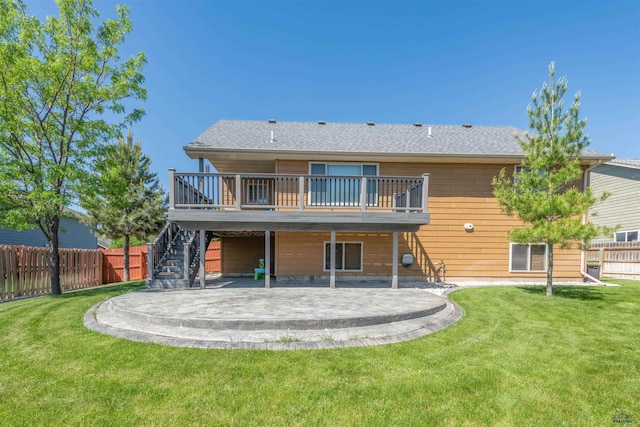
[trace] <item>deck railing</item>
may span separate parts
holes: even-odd
[[[170,169],[170,209],[184,209],[253,210],[257,209],[274,210],[346,209],[351,210],[393,212],[427,212],[428,188],[429,174],[416,177],[358,176],[258,174],[179,173]]]

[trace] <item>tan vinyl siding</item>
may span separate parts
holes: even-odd
[[[429,261],[445,260],[448,277],[482,278],[487,277],[522,277],[543,278],[545,273],[509,273],[509,255],[510,245],[506,233],[520,222],[504,214],[492,193],[491,181],[503,167],[510,171],[514,170],[512,165],[428,164],[380,163],[380,176],[419,176],[425,173],[430,173],[429,194],[429,211],[431,215],[431,224],[422,227],[417,233],[399,233],[399,254],[412,253],[416,259],[416,264],[409,269],[399,266],[399,276],[412,276],[425,274]],[[277,236],[276,275],[323,275],[323,243],[329,240],[329,233],[298,233],[278,232]],[[362,241],[364,254],[363,272],[357,275],[391,275],[391,233],[337,233],[337,241]],[[580,278],[580,251],[576,249],[563,251],[555,249],[554,278]],[[288,174],[308,174],[308,161],[277,161],[277,173]],[[472,223],[475,227],[471,233],[464,229],[464,223]]]
[[[640,169],[605,164],[594,168],[591,173],[591,186],[596,197],[606,191],[611,193],[608,199],[592,208],[590,219],[595,224],[610,226],[620,226],[619,231],[625,231],[640,230]],[[613,241],[613,233],[605,236],[601,236],[593,241]]]

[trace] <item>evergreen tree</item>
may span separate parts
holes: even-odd
[[[584,222],[583,218],[594,204],[604,199],[605,195],[599,198],[594,197],[590,188],[583,191],[581,185],[582,169],[580,163],[581,152],[591,143],[584,130],[588,120],[579,118],[580,92],[575,95],[574,101],[568,110],[564,110],[563,97],[567,89],[567,80],[563,77],[555,81],[555,67],[553,61],[549,67],[550,84],[545,82],[540,90],[533,93],[532,102],[527,109],[530,127],[535,133],[525,132],[524,137],[515,136],[524,151],[522,167],[515,177],[508,176],[504,169],[493,181],[494,193],[507,215],[516,215],[526,224],[522,227],[516,227],[508,234],[511,240],[518,243],[546,243],[547,271],[546,296],[552,296],[554,256],[554,247],[566,248],[585,244],[605,230],[593,224]]]
[[[96,175],[91,194],[83,200],[82,205],[88,212],[84,222],[97,227],[97,233],[102,237],[114,239],[122,238],[124,242],[124,280],[129,281],[129,250],[131,239],[148,240],[164,226],[167,207],[166,196],[158,181],[156,174],[150,171],[150,158],[143,153],[140,141],[134,143],[131,129],[126,138],[120,137],[118,143],[107,146],[103,155],[95,162],[94,167]]]

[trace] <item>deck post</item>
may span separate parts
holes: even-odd
[[[189,280],[189,253],[190,245],[185,243],[183,249],[183,277],[185,280]]]
[[[270,250],[270,231],[265,229],[265,262],[264,266],[265,270],[264,279],[265,277],[265,288],[270,289],[270,255],[271,257]]]
[[[175,172],[176,170],[170,167],[169,172],[169,208],[171,209],[175,208]]]
[[[336,278],[336,231],[332,229],[331,233],[330,242],[330,288],[336,288],[336,282],[335,284]]]
[[[298,178],[299,190],[299,210],[302,211],[304,210],[305,188],[305,177],[303,176],[299,176]]]
[[[367,207],[367,179],[364,175],[361,178],[360,200],[361,208],[361,212],[365,212]]]
[[[206,284],[206,230],[200,230],[199,242],[200,246],[200,264],[199,268],[200,282],[200,288],[205,290]]]
[[[428,211],[428,196],[429,182],[429,178],[430,174],[429,173],[425,173],[421,176],[423,176],[422,197],[422,213],[427,213]]]
[[[237,174],[235,177],[235,190],[236,206],[236,210],[240,211],[241,209],[241,197],[242,191],[241,193],[242,182],[241,175]]]
[[[410,207],[411,209],[411,189],[409,188],[408,187],[405,191],[405,211],[403,212],[411,212]]]
[[[392,263],[392,288],[397,290],[398,286],[398,232],[393,232],[393,239],[392,258],[393,256]]]

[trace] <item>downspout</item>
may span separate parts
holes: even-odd
[[[581,257],[580,272],[583,277],[600,285],[606,286],[606,283],[604,283],[598,279],[590,275],[584,270],[585,262],[585,249],[581,249]],[[598,159],[596,164],[589,167],[584,171],[583,186],[583,192],[587,192],[586,191],[589,185],[590,179],[590,173],[592,169],[603,163],[601,159]],[[588,212],[583,215],[583,224],[586,224]]]

